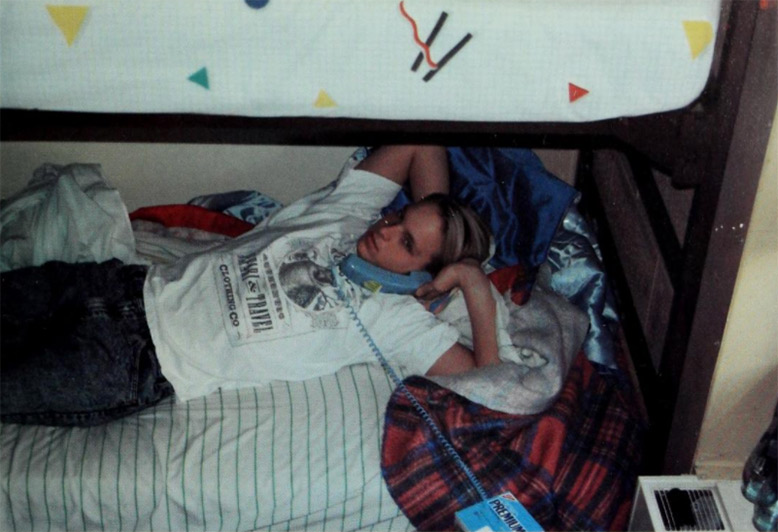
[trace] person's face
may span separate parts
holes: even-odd
[[[443,241],[443,221],[435,204],[409,205],[402,211],[390,214],[375,223],[357,241],[357,253],[359,257],[379,267],[397,273],[405,273],[423,269],[442,251]]]

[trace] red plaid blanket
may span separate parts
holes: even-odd
[[[640,464],[645,427],[636,407],[633,393],[626,380],[607,370],[600,372],[581,353],[577,358],[559,398],[547,412],[532,416],[515,416],[492,411],[471,402],[420,377],[410,377],[405,384],[428,411],[491,496],[507,491],[513,492],[545,530],[622,530],[626,528]],[[455,528],[454,512],[479,501],[478,495],[454,463],[439,446],[402,391],[396,389],[388,405],[382,455],[382,468],[390,493],[415,527],[421,530],[451,530]]]

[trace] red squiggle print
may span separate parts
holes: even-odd
[[[410,23],[413,29],[413,33],[414,41],[423,49],[426,61],[430,66],[432,68],[437,68],[438,64],[432,60],[431,54],[428,45],[421,40],[418,34],[418,28],[414,19],[406,12],[403,1],[401,1],[399,5],[402,14]]]

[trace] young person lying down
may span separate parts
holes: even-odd
[[[489,254],[488,228],[472,211],[448,198],[448,165],[444,148],[429,146],[388,146],[377,149],[353,168],[347,167],[336,182],[286,207],[253,230],[217,248],[183,258],[171,265],[137,266],[116,262],[71,264],[55,262],[2,274],[1,417],[4,422],[94,426],[148,407],[174,392],[179,400],[188,400],[222,389],[256,386],[272,380],[301,380],[335,372],[346,365],[375,360],[338,293],[339,287],[389,362],[415,374],[447,375],[499,363],[494,303],[489,281],[479,266]],[[434,277],[412,296],[370,292],[345,279],[335,266],[352,252],[372,264],[399,274],[426,268]],[[455,288],[462,290],[472,325],[473,349],[460,345],[457,329],[435,317],[423,304]],[[380,217],[380,212],[408,182],[415,202],[403,210]]]

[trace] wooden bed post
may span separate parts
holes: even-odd
[[[703,150],[709,156],[696,167],[708,174],[699,177],[685,240],[681,284],[675,295],[659,378],[678,393],[670,404],[672,417],[667,419],[668,436],[662,472],[672,474],[688,473],[693,470],[696,447],[742,253],[778,97],[776,13],[774,9],[760,10],[757,2],[736,2],[729,21],[736,36],[732,39],[715,100],[713,118],[706,126],[712,129],[702,142],[720,139]]]
[[[613,132],[618,141],[609,147],[619,150],[629,163],[628,176],[639,195],[674,292],[658,369],[654,365],[648,338],[638,315],[614,237],[617,227],[611,227],[603,205],[615,199],[603,196],[593,176],[598,175],[596,145],[582,146],[576,183],[584,195],[580,208],[594,226],[610,279],[616,289],[622,324],[650,423],[643,470],[644,474],[677,474],[693,472],[697,443],[730,305],[778,97],[778,42],[776,38],[776,8],[762,9],[758,2],[734,0],[724,3],[719,31],[723,44],[717,52],[718,65],[714,68],[709,85],[698,101],[682,111],[621,120],[614,124]],[[669,175],[677,189],[694,188],[694,195],[683,240],[679,243],[653,176],[654,169]]]

